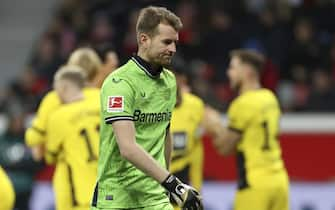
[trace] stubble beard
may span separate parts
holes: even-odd
[[[241,81],[236,81],[235,83],[231,83],[231,89],[236,92],[238,92],[236,93],[240,92],[241,86],[242,86]]]
[[[172,56],[168,59],[163,55],[164,56],[160,56],[156,57],[155,62],[157,65],[160,65],[164,67],[165,68],[169,68],[171,66]]]

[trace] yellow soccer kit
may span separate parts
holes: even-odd
[[[14,206],[15,200],[15,195],[13,187],[10,180],[1,166],[0,167],[0,206],[0,210],[12,210]]]
[[[46,154],[45,156],[47,163],[56,163],[56,168],[53,180],[53,185],[56,196],[56,209],[59,210],[89,209],[97,174],[97,164],[99,133],[100,111],[99,101],[87,99],[63,105],[58,109],[52,113],[48,121],[46,129],[47,134],[46,139]]]
[[[243,93],[233,101],[228,110],[229,129],[241,133],[241,138],[237,146],[238,187],[239,189],[236,195],[235,204],[235,210],[245,210],[249,209],[266,210],[288,210],[288,194],[289,186],[287,173],[281,155],[281,148],[278,140],[279,124],[279,119],[281,114],[278,102],[275,96],[270,90],[264,89],[252,90]]]
[[[201,139],[201,123],[203,119],[204,111],[204,104],[201,99],[196,96],[189,93],[182,93],[182,97],[181,104],[173,110],[170,129],[173,139],[173,146],[172,159],[170,171],[184,182],[190,184],[198,190],[201,190],[203,175],[202,171],[203,167],[203,145]]]
[[[47,94],[42,100],[39,106],[36,116],[33,121],[31,127],[26,130],[25,135],[25,140],[27,145],[30,146],[34,146],[42,144],[45,142],[46,128],[47,121],[50,114],[56,110],[61,106],[61,102],[58,96],[55,91],[51,91],[47,93]],[[87,87],[85,88],[84,89],[84,93],[85,97],[90,98],[95,98],[98,104],[99,102],[100,89],[92,87]]]

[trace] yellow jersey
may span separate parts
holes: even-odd
[[[33,121],[31,127],[28,128],[25,133],[25,141],[28,146],[34,146],[45,143],[46,130],[46,126],[48,118],[52,112],[56,110],[61,106],[61,102],[58,96],[55,91],[50,91],[45,95],[40,104],[38,108],[38,110],[36,116]],[[100,89],[92,87],[87,87],[85,88],[84,89],[84,93],[85,97],[92,98],[96,98],[97,103],[99,104],[100,90]]]
[[[201,189],[203,173],[202,174],[203,166],[203,145],[201,139],[201,125],[204,113],[204,104],[202,100],[196,96],[189,93],[182,93],[181,104],[175,108],[172,114],[170,129],[173,140],[172,162],[169,170],[184,182],[189,183],[194,187],[199,190]]]
[[[98,146],[99,142],[100,106],[99,102],[94,98],[86,98],[86,99],[63,105],[51,114],[47,123],[46,130],[46,151],[45,158],[47,163],[56,163],[56,168],[53,180],[53,184],[56,196],[56,206],[57,210],[83,209],[89,209],[90,203],[94,189],[97,173]]]
[[[279,122],[281,113],[278,101],[275,96],[270,90],[264,89],[259,89],[257,90],[251,90],[241,94],[233,101],[228,110],[228,127],[233,130],[242,133],[241,138],[238,143],[237,148],[238,182],[239,189],[243,189],[249,186],[261,185],[266,177],[271,174],[281,171],[285,171],[284,165],[281,156],[281,150],[278,138],[279,126]]]
[[[0,165],[0,196],[1,200],[0,205],[0,210],[12,210],[14,206],[15,200],[15,194],[13,186],[9,178],[6,174],[2,167]]]

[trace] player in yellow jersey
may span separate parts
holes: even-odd
[[[30,128],[28,128],[25,134],[25,141],[28,146],[32,147],[34,156],[38,160],[42,159],[43,153],[41,147],[45,142],[46,130],[46,123],[51,112],[55,111],[55,110],[61,106],[60,100],[55,91],[50,91],[43,99],[40,104],[35,118],[34,119]],[[80,48],[72,53],[68,61],[68,65],[77,65],[81,67],[84,72],[86,72],[88,81],[84,90],[84,93],[86,97],[92,98],[92,100],[99,101],[99,96],[100,92],[99,89],[94,87],[90,85],[90,82],[93,81],[101,68],[101,61],[97,54],[93,50],[89,48]]]
[[[185,183],[191,184],[196,189],[200,191],[202,187],[203,179],[203,165],[204,153],[203,148],[202,135],[206,132],[210,134],[215,138],[218,134],[214,133],[218,131],[223,127],[220,115],[216,110],[208,106],[206,107],[203,100],[189,92],[190,87],[188,85],[188,76],[184,70],[177,66],[175,66],[175,73],[178,88],[177,103],[172,115],[170,130],[173,140],[173,147],[172,158],[170,167],[170,171],[182,181]],[[175,210],[180,209],[178,206],[174,206]]]
[[[181,93],[180,102],[175,108],[172,115],[170,131],[173,139],[173,146],[172,159],[170,169],[171,172],[184,182],[193,185],[197,190],[201,190],[202,180],[203,147],[201,139],[201,124],[203,119],[204,109],[204,104],[200,98],[190,93],[185,92]],[[195,161],[195,165],[191,163]]]
[[[38,108],[35,118],[34,118],[31,126],[26,130],[25,135],[25,140],[27,145],[32,148],[32,152],[35,160],[42,160],[44,155],[44,145],[45,147],[47,133],[46,132],[46,125],[50,114],[57,110],[61,106],[61,102],[58,96],[55,91],[49,91],[46,95],[42,100]],[[99,101],[100,90],[92,86],[94,79],[98,75],[101,68],[101,61],[99,57],[95,51],[90,48],[79,48],[73,52],[69,58],[68,63],[70,65],[77,65],[81,67],[83,71],[87,74],[87,81],[86,86],[84,90],[85,97],[91,98],[91,100],[96,102]],[[37,180],[33,186],[32,194],[30,203],[31,209],[37,210],[41,210],[45,208],[44,206],[53,206],[53,196],[51,183],[42,180],[42,181]],[[41,200],[39,194],[42,194],[49,199]]]
[[[2,167],[0,166],[0,206],[0,210],[12,210],[14,206],[15,200],[15,194],[14,189],[9,178],[6,174]]]
[[[259,77],[264,61],[263,55],[250,50],[234,50],[231,54],[231,59],[229,68],[227,72],[230,82],[232,88],[238,91],[239,95],[231,104],[228,110],[228,128],[221,132],[221,137],[213,140],[219,152],[224,155],[235,154],[237,158],[238,178],[238,190],[236,194],[234,210],[289,210],[289,185],[288,176],[281,155],[281,150],[278,137],[279,129],[279,121],[281,113],[278,101],[273,93],[269,90],[261,87]]]
[[[97,161],[99,136],[100,104],[86,97],[83,92],[85,81],[85,75],[79,66],[65,66],[56,72],[54,79],[54,88],[60,99],[63,105],[51,114],[47,123],[46,131],[47,135],[45,148],[46,148],[45,158],[47,163],[56,163],[56,168],[53,180],[53,185],[56,196],[56,210],[88,210],[93,192],[97,174]]]

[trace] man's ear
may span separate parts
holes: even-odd
[[[65,80],[64,80],[61,86],[61,92],[62,90],[64,94],[65,93],[69,90],[69,86],[71,86],[70,82]]]
[[[140,33],[139,36],[139,43],[142,47],[147,48],[148,48],[149,42],[150,42],[150,38],[147,34],[143,33]]]

